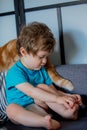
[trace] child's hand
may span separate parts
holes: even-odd
[[[80,95],[76,94],[68,94],[66,95],[72,98],[73,98],[74,101],[75,99],[75,103],[79,105],[82,105],[82,100]]]
[[[58,96],[57,101],[57,103],[64,105],[67,109],[72,108],[73,108],[75,103],[75,99],[73,97],[67,96]]]
[[[72,96],[75,100],[75,101],[78,105],[82,105],[82,101],[81,96],[77,94],[73,94]]]

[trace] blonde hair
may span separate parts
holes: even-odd
[[[26,53],[31,53],[35,55],[39,50],[48,51],[50,52],[53,51],[55,43],[55,39],[52,32],[51,31],[46,24],[37,22],[35,22],[28,24],[29,25],[23,27],[17,40],[17,46],[18,54],[21,55],[20,52],[20,48],[23,47],[24,47],[24,49],[28,52]]]

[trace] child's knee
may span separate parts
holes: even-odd
[[[6,109],[6,113],[9,118],[13,117],[17,112],[17,108],[16,110],[17,105],[15,104],[11,104],[9,105],[8,105]]]

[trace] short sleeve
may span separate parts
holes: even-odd
[[[22,70],[18,69],[10,69],[7,74],[6,77],[6,84],[7,88],[9,88],[13,86],[15,86],[22,83],[27,82],[27,76]]]

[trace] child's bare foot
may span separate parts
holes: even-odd
[[[73,120],[77,120],[78,119],[78,115],[79,105],[77,104],[75,104],[74,110],[72,118]]]
[[[78,113],[79,105],[77,104],[75,104],[73,108],[68,110],[66,109],[64,114],[66,115],[63,115],[64,118],[73,120],[77,120],[78,118]]]
[[[77,120],[78,118],[78,109],[74,112],[73,119],[73,120]]]
[[[57,130],[55,129],[59,130],[57,129],[60,127],[60,123],[57,121],[52,119],[50,115],[49,115],[45,116],[45,117],[47,124],[46,128],[49,130]]]

